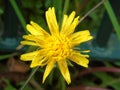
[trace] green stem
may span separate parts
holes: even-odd
[[[26,81],[24,85],[19,89],[22,90],[23,90],[28,83],[31,79],[35,73],[39,68],[40,67],[36,67],[32,72],[29,77]]]
[[[68,10],[69,4],[69,0],[65,0],[64,6],[62,14],[62,18],[61,16],[59,22],[60,27],[61,27],[64,14],[66,14]]]
[[[60,76],[61,86],[61,90],[66,90],[66,84],[64,79],[62,75]]]
[[[120,26],[115,15],[113,10],[108,0],[104,3],[104,5],[107,11],[113,26],[116,31],[117,35],[120,41]]]
[[[22,14],[19,8],[18,7],[16,2],[14,1],[16,0],[9,0],[13,8],[16,13],[21,24],[24,29],[25,33],[28,33],[26,29],[26,23],[23,16],[22,15]]]
[[[67,13],[69,5],[69,0],[65,0],[63,12],[63,15]]]
[[[13,56],[17,55],[19,53],[11,53],[13,54],[8,54],[0,55],[0,61]]]

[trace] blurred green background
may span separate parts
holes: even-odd
[[[35,48],[33,47],[24,47],[20,45],[20,41],[22,40],[22,35],[28,33],[25,28],[26,24],[30,22],[31,20],[37,23],[42,26],[45,30],[48,30],[45,18],[45,11],[50,7],[55,7],[58,22],[59,22],[60,25],[62,19],[61,17],[64,13],[69,15],[72,11],[76,11],[76,16],[80,16],[82,18],[87,13],[95,6],[101,2],[105,2],[87,16],[83,21],[79,23],[78,28],[77,26],[76,31],[89,29],[94,38],[94,39],[90,41],[79,46],[82,49],[89,49],[91,50],[90,55],[90,62],[89,67],[88,69],[84,68],[81,67],[73,63],[74,66],[70,66],[69,68],[71,75],[72,83],[69,85],[67,85],[60,73],[58,69],[56,67],[51,73],[44,84],[41,84],[42,80],[42,76],[44,72],[44,68],[40,68],[33,77],[29,83],[25,88],[25,90],[81,90],[120,90],[120,54],[119,56],[120,50],[120,24],[119,26],[120,20],[120,0],[0,0],[0,90],[18,90],[24,83],[30,74],[34,69],[29,69],[29,62],[25,63],[24,63],[19,60],[19,56],[24,52],[32,51],[31,50]]]

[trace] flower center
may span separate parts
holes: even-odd
[[[71,47],[69,39],[63,35],[62,35],[58,37],[53,37],[52,35],[52,41],[48,44],[50,45],[49,48],[50,51],[49,51],[52,57],[57,58],[57,60],[60,60],[61,58],[65,58],[70,55]]]

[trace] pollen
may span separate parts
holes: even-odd
[[[60,60],[61,58],[65,58],[69,56],[70,54],[71,47],[70,42],[70,40],[66,37],[63,35],[60,36],[60,34],[58,37],[52,36],[50,41],[48,41],[49,43],[48,42],[49,45],[47,47],[49,51],[47,52],[50,53],[53,58],[56,58],[56,60]]]

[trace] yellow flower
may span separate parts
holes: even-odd
[[[27,30],[31,33],[28,35],[24,35],[23,38],[27,40],[23,41],[21,41],[21,44],[26,45],[30,45],[39,47],[38,50],[28,53],[21,55],[21,60],[26,61],[32,61],[31,65],[29,66],[32,68],[38,66],[45,66],[46,64],[46,67],[43,78],[43,83],[47,77],[53,68],[54,68],[55,64],[59,66],[60,71],[63,76],[68,84],[72,83],[71,82],[70,76],[67,64],[67,60],[70,60],[78,64],[79,65],[86,67],[88,67],[88,63],[89,63],[88,59],[85,57],[88,57],[88,55],[84,55],[82,54],[78,51],[73,49],[75,46],[87,41],[93,38],[88,30],[81,31],[74,33],[75,27],[78,25],[79,21],[79,17],[74,18],[75,16],[75,12],[73,11],[69,16],[65,15],[64,15],[61,28],[59,26],[56,19],[55,11],[54,6],[53,8],[49,8],[47,12],[46,10],[45,16],[46,14],[46,19],[50,32],[50,34],[37,24],[32,21],[26,26]]]

